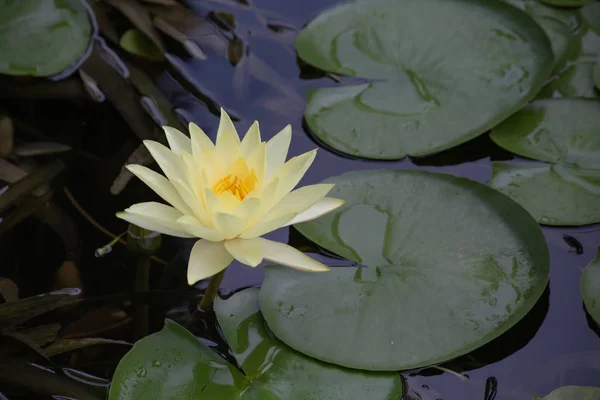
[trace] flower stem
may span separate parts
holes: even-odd
[[[213,308],[214,299],[217,294],[225,272],[225,268],[222,271],[210,278],[209,284],[203,295],[198,308],[200,310],[208,310]]]

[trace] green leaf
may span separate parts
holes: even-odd
[[[555,390],[546,396],[541,398],[534,396],[534,400],[600,400],[600,388],[596,387],[582,386],[565,386]]]
[[[548,163],[522,163],[514,164],[503,162],[493,162],[493,173],[489,185],[494,188],[501,191],[522,205],[541,223],[549,225],[580,225],[600,222],[600,134],[600,100],[574,99],[563,99],[542,100],[532,103],[493,129],[491,136],[492,140],[505,149],[525,157],[547,162]]]
[[[581,294],[587,310],[593,319],[600,325],[600,249],[599,247],[596,256],[585,268],[581,278]]]
[[[155,45],[153,41],[137,29],[129,29],[120,37],[120,46],[131,53],[139,56],[148,58],[155,61],[163,61],[164,57],[162,51]]]
[[[514,6],[524,11],[532,17],[543,29],[550,40],[554,57],[554,68],[557,69],[564,65],[567,60],[576,56],[581,45],[581,41],[576,32],[580,24],[577,12],[569,9],[559,9],[547,6],[541,3],[537,0],[504,0],[509,4]]]
[[[593,75],[595,84],[598,90],[600,90],[600,58],[596,63],[594,67]]]
[[[26,322],[28,320],[61,307],[74,304],[80,301],[78,290],[73,290],[66,289],[42,295],[29,297],[13,302],[0,304],[0,328],[10,328]]]
[[[485,0],[365,0],[342,5],[322,13],[302,30],[296,40],[298,55],[306,62],[324,70],[368,79],[374,82],[331,88],[323,88],[310,91],[305,116],[307,123],[318,138],[339,151],[355,156],[379,159],[392,159],[429,154],[455,146],[481,134],[522,107],[538,92],[551,73],[553,58],[550,42],[542,29],[525,13],[504,3]]]
[[[178,400],[183,398],[191,400],[215,399],[224,400],[316,400],[327,399],[362,400],[366,398],[377,400],[396,400],[402,395],[401,377],[396,373],[369,373],[341,368],[309,358],[291,349],[274,338],[267,330],[258,308],[258,289],[252,288],[237,293],[227,300],[216,299],[215,304],[215,313],[236,359],[244,371],[245,376],[183,328],[168,319],[162,331],[140,340],[119,364],[110,391],[109,400],[143,400],[154,398]]]
[[[543,3],[545,3],[549,5],[563,7],[579,7],[590,1],[591,0],[539,0]]]
[[[481,184],[461,178],[421,171],[383,170],[351,172],[326,180],[335,184],[330,196],[346,200],[346,204],[335,212],[296,227],[303,234],[324,248],[359,264],[351,267],[335,267],[328,273],[312,274],[278,266],[266,268],[266,278],[260,293],[261,310],[271,329],[284,342],[309,356],[348,367],[370,370],[403,370],[439,363],[467,353],[501,335],[528,313],[544,291],[549,277],[549,257],[546,243],[538,225],[525,210],[505,196]]]
[[[133,347],[120,362],[114,374],[109,394],[109,400],[135,400],[158,399],[165,400],[194,399],[234,399],[239,390],[245,386],[245,378],[237,369],[229,364],[183,327],[172,321],[166,319],[164,328],[159,332],[148,336],[135,343]]]
[[[581,8],[580,13],[586,25],[596,32],[596,33],[600,35],[600,3],[596,2],[588,2],[585,6]]]
[[[15,75],[47,76],[57,74],[72,66],[84,56],[89,46],[92,34],[92,26],[87,8],[78,0],[30,0],[24,1],[6,0],[0,2],[0,53],[2,57],[0,64],[0,73]]]
[[[215,310],[219,323],[237,360],[250,382],[248,388],[240,398],[247,400],[310,400],[333,399],[356,400],[370,399],[377,400],[394,400],[400,398],[402,391],[401,379],[398,373],[371,373],[347,369],[315,360],[293,350],[270,335],[266,327],[262,316],[259,312],[258,297],[259,288],[251,288],[238,293],[227,300],[215,300]]]

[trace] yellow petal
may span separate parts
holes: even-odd
[[[237,260],[244,264],[254,267],[258,266],[263,261],[263,249],[262,242],[258,239],[243,239],[235,238],[230,240],[226,240],[224,245],[228,252]]]
[[[116,213],[118,217],[145,229],[162,233],[173,236],[189,238],[194,236],[188,233],[176,220],[184,215],[174,208],[155,202],[134,204],[123,212]]]
[[[246,158],[254,151],[256,147],[260,145],[261,141],[259,126],[258,121],[255,121],[248,130],[241,142],[241,149],[243,157]]]
[[[228,191],[224,191],[221,195],[218,196],[220,201],[224,208],[227,212],[231,211],[232,209],[240,204],[240,201],[235,195]]]
[[[327,195],[327,193],[335,186],[332,184],[318,184],[314,185],[304,186],[289,193],[270,210],[264,217],[266,219],[271,219],[286,214],[293,213],[300,214],[319,201]]]
[[[249,169],[254,171],[257,181],[257,186],[262,187],[265,180],[266,158],[266,143],[263,142],[258,145],[247,158],[247,164]]]
[[[177,220],[185,231],[195,236],[196,237],[204,239],[215,242],[217,241],[221,241],[225,238],[221,233],[213,229],[211,229],[205,226],[196,218],[189,215],[185,215]]]
[[[204,240],[198,240],[194,245],[191,252],[189,261],[187,274],[188,284],[192,285],[197,282],[217,274],[227,267],[233,261],[233,257],[225,248],[223,242],[212,242]]]
[[[217,195],[209,188],[205,188],[204,193],[206,205],[206,210],[211,214],[218,212],[225,213],[227,211]]]
[[[187,205],[181,197],[171,182],[163,176],[146,167],[139,165],[132,164],[126,166],[126,168],[148,186],[162,198],[183,213],[191,213],[191,209]]]
[[[291,159],[280,168],[276,172],[274,176],[278,177],[280,183],[273,200],[275,204],[278,202],[296,186],[302,178],[316,157],[316,149],[300,155]]]
[[[181,180],[177,179],[172,182],[178,193],[191,211],[185,214],[193,215],[203,224],[209,227],[212,227],[212,219],[210,213],[206,211],[202,203],[201,199],[198,199],[189,187]]]
[[[202,129],[195,124],[190,122],[189,126],[189,130],[191,139],[191,145],[192,149],[191,153],[196,160],[201,160],[201,156],[203,152],[207,152],[214,151],[214,144]]]
[[[325,197],[305,211],[298,215],[286,224],[285,226],[304,222],[309,221],[315,219],[336,209],[343,205],[345,201],[340,199]]]
[[[242,156],[240,148],[240,140],[236,130],[231,120],[226,112],[221,108],[221,117],[216,139],[216,144],[217,158],[222,161],[226,168],[232,163],[232,161]]]
[[[265,180],[270,179],[274,172],[284,164],[289,148],[292,134],[291,125],[287,125],[285,128],[268,141],[266,150],[267,152],[267,164],[265,172]]]
[[[213,221],[217,230],[224,235],[226,239],[231,239],[239,235],[244,226],[244,221],[239,218],[231,214],[218,212],[213,214]]]
[[[331,270],[327,266],[315,260],[291,246],[281,243],[262,238],[259,238],[263,246],[264,259],[275,262],[279,264],[301,270],[318,272]]]
[[[266,220],[260,219],[256,224],[252,225],[242,233],[239,236],[240,238],[247,239],[258,237],[287,225],[289,224],[289,221],[293,219],[297,214],[295,213],[290,213],[270,220]]]
[[[157,142],[149,140],[143,142],[149,151],[169,180],[180,178],[184,176],[185,168],[182,159],[163,145]]]
[[[183,150],[191,154],[192,151],[190,138],[180,131],[172,127],[167,126],[163,126],[164,131],[170,148],[172,152],[176,154],[180,154],[181,150]]]
[[[236,207],[231,210],[231,214],[232,214],[245,221],[246,223],[249,222],[250,218],[255,215],[260,208],[261,204],[261,200],[258,198],[249,198],[247,197]]]

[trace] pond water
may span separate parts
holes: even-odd
[[[322,11],[339,2],[334,0],[255,0],[250,7],[241,1],[232,5],[208,1],[190,1],[189,6],[200,15],[222,10],[235,16],[235,32],[245,45],[241,62],[247,66],[235,68],[225,57],[207,51],[207,60],[192,60],[172,53],[180,72],[149,67],[157,85],[179,113],[214,135],[219,121],[215,105],[224,107],[234,117],[239,132],[245,132],[254,120],[259,120],[264,141],[288,124],[292,124],[293,134],[290,156],[297,155],[320,146],[317,158],[300,184],[311,184],[348,171],[374,169],[415,169],[447,173],[485,183],[491,178],[491,161],[520,159],[496,145],[485,135],[454,148],[430,156],[393,161],[363,160],[342,155],[316,140],[303,120],[306,92],[312,88],[339,85],[323,72],[299,62],[293,45],[296,31]],[[88,101],[27,99],[14,102],[2,100],[0,104],[13,115],[59,140],[63,140],[81,151],[65,157],[69,167],[61,181],[69,192],[56,191],[54,202],[64,213],[61,238],[52,230],[29,218],[16,227],[9,241],[2,244],[3,274],[17,282],[22,297],[48,292],[58,267],[66,259],[74,261],[78,267],[86,300],[83,307],[74,312],[54,313],[35,323],[72,322],[85,316],[90,318],[71,328],[76,332],[132,341],[132,324],[119,325],[114,318],[90,313],[98,307],[134,301],[135,259],[124,246],[115,246],[111,253],[101,258],[94,257],[94,251],[110,240],[74,207],[73,199],[102,226],[115,233],[123,232],[127,226],[113,214],[136,202],[145,201],[152,195],[142,183],[134,179],[119,196],[110,195],[109,188],[120,167],[139,142],[110,102],[94,103]],[[600,244],[600,226],[589,225],[582,227],[542,227],[551,254],[551,274],[549,286],[532,311],[509,331],[478,350],[442,366],[463,376],[431,368],[404,372],[409,399],[446,399],[503,400],[531,399],[533,394],[544,395],[563,385],[600,385],[600,329],[586,313],[580,295],[581,270],[593,259]],[[150,332],[159,330],[166,315],[185,324],[195,333],[218,341],[210,314],[204,321],[196,314],[192,316],[191,300],[200,298],[200,291],[186,288],[185,269],[193,241],[163,236],[163,245],[157,256],[169,262],[167,266],[152,262],[149,280],[150,291],[144,299],[150,310]],[[77,350],[55,361],[57,365],[67,366],[109,380],[124,350],[111,348],[110,352]],[[260,286],[265,274],[261,268],[252,269],[235,261],[227,270],[221,289],[224,295],[246,287]],[[266,236],[314,253],[318,259],[331,265],[339,265],[341,261],[330,257],[296,231],[284,228]],[[12,388],[5,393],[8,399],[37,398],[31,393],[15,391],[5,377],[0,384]],[[213,101],[209,106],[195,95],[197,91]],[[195,83],[195,89],[181,79],[182,74]],[[342,77],[343,84],[362,80]],[[208,282],[201,282],[195,287],[203,290]]]

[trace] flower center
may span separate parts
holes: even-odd
[[[227,191],[231,193],[238,198],[241,202],[251,190],[239,177],[230,174],[219,180],[212,189],[215,194],[220,195]]]

